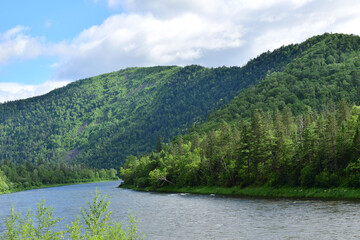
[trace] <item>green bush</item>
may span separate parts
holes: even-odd
[[[315,175],[316,169],[312,166],[311,165],[304,167],[301,171],[300,180],[301,186],[308,187],[313,186],[315,179],[316,173]]]
[[[77,240],[83,239],[90,240],[102,240],[111,239],[128,240],[143,239],[139,235],[137,227],[137,222],[134,215],[129,215],[129,226],[125,231],[122,227],[121,223],[112,221],[111,214],[109,210],[110,201],[108,201],[106,196],[100,196],[99,192],[96,191],[91,202],[88,202],[88,208],[81,210],[81,216],[77,216],[76,220],[69,225],[67,225],[67,231],[55,231],[56,227],[62,219],[53,216],[53,208],[49,207],[45,207],[45,202],[44,200],[39,204],[35,213],[29,210],[25,218],[22,216],[12,208],[10,217],[4,219],[6,230],[0,238],[2,240],[21,240],[25,239],[38,240],[68,239]],[[81,217],[84,223],[81,223]]]
[[[315,184],[313,184],[317,187],[325,188],[336,187],[338,186],[338,177],[335,173],[331,173],[326,169],[323,171],[315,177]]]

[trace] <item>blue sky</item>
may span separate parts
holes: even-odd
[[[264,51],[271,50],[287,44],[301,42],[312,36],[329,32],[360,34],[360,1],[354,0],[220,0],[55,0],[48,1],[39,0],[13,0],[0,2],[0,102],[39,95],[76,80],[133,66],[174,65],[200,64],[206,66],[241,66]]]
[[[14,0],[10,1],[0,1],[0,34],[17,26],[25,26],[24,34],[41,38],[45,38],[46,42],[50,42],[54,43],[64,41],[71,41],[72,38],[85,29],[102,22],[111,15],[119,12],[119,9],[112,9],[108,7],[105,1],[98,3],[92,1],[72,0],[50,0],[52,1],[36,0],[31,1],[25,0]],[[0,82],[16,82],[26,84],[39,84],[47,80],[51,79],[53,70],[50,64],[58,61],[56,54],[55,56],[40,56],[30,60],[16,59],[12,59],[0,67]]]

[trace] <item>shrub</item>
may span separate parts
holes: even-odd
[[[126,240],[134,240],[144,238],[139,236],[136,219],[134,215],[129,215],[129,222],[130,226],[125,231],[122,227],[121,223],[112,221],[111,214],[109,210],[110,201],[108,201],[106,196],[101,196],[97,190],[92,196],[93,198],[92,202],[88,202],[88,208],[81,210],[81,216],[77,216],[75,221],[68,225],[66,231],[56,231],[55,229],[57,225],[62,219],[53,216],[53,208],[49,207],[45,207],[45,202],[44,200],[39,204],[35,213],[29,210],[27,216],[23,217],[11,207],[11,216],[5,219],[5,231],[0,238],[2,240],[20,240],[24,239],[39,240],[67,239],[78,240],[82,239],[91,240],[105,240],[109,239]],[[84,223],[81,223],[81,218]]]

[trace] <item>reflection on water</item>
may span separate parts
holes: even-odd
[[[270,239],[360,239],[360,203],[343,201],[320,201],[252,199],[231,198],[213,195],[173,194],[166,194],[139,192],[123,189],[118,189],[119,181],[76,185],[34,190],[4,195],[0,195],[0,216],[9,216],[11,204],[14,204],[16,210],[26,212],[29,208],[36,209],[36,205],[44,198],[47,205],[52,205],[55,209],[55,216],[66,218],[61,222],[63,226],[74,220],[76,215],[80,215],[80,207],[85,205],[90,198],[90,193],[97,189],[111,197],[111,207],[114,219],[126,222],[129,211],[136,214],[138,218],[140,231],[146,235],[148,239]],[[3,222],[1,222],[0,232],[3,228]]]

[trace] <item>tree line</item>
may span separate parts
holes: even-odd
[[[319,39],[312,39],[304,43],[286,46],[271,52],[266,52],[251,60],[244,67],[229,67],[207,68],[195,65],[183,67],[173,66],[161,66],[142,68],[130,68],[74,82],[62,88],[57,89],[43,96],[37,97],[0,104],[0,159],[8,159],[18,163],[22,161],[71,162],[101,168],[117,167],[122,164],[127,156],[148,153],[154,149],[157,135],[161,135],[165,141],[169,141],[176,135],[185,133],[193,124],[205,121],[209,113],[214,111],[232,100],[242,90],[261,82],[269,73],[279,71],[309,48],[316,44]]]
[[[53,184],[63,184],[95,181],[108,180],[118,180],[117,170],[113,169],[101,169],[89,168],[82,165],[71,165],[64,163],[51,164],[41,161],[34,163],[24,161],[18,164],[8,160],[3,160],[0,164],[0,193],[37,187]]]
[[[226,186],[274,185],[330,187],[339,185],[354,187],[359,185],[357,168],[359,156],[358,135],[358,107],[360,103],[360,61],[359,54],[360,38],[354,35],[334,34],[325,34],[311,38],[300,45],[294,45],[289,48],[282,48],[283,52],[300,51],[288,64],[278,71],[268,73],[260,83],[245,89],[231,101],[209,115],[206,121],[200,124],[194,124],[187,134],[176,137],[171,143],[163,145],[161,150],[147,155],[129,157],[121,171],[122,176],[126,184],[142,187],[147,186],[159,186],[167,184],[181,186],[215,185]],[[279,54],[277,59],[285,55]],[[349,108],[348,104],[354,107]]]
[[[269,112],[255,111],[252,117],[248,120],[241,120],[231,125],[225,122],[219,128],[202,133],[194,132],[183,137],[179,136],[169,144],[163,144],[160,152],[156,151],[148,155],[128,158],[120,172],[125,184],[138,187],[174,185],[178,187],[207,185],[228,187],[235,186],[270,186],[335,187],[339,186],[350,187],[360,187],[360,106],[349,107],[345,100],[336,105],[330,102],[326,110],[319,112],[310,109],[294,118],[290,108],[286,108],[282,111]]]

